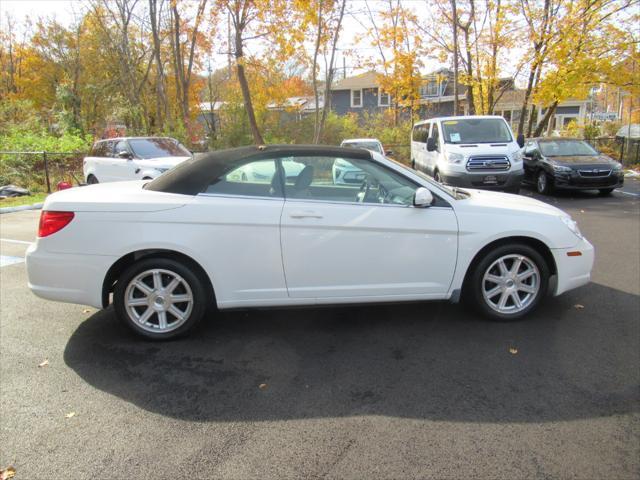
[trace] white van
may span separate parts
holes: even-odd
[[[516,139],[505,119],[500,116],[456,116],[429,119],[417,122],[413,128],[411,142],[411,160],[413,168],[424,172],[443,184],[461,187],[499,189],[517,194],[524,174],[522,148],[524,137]]]

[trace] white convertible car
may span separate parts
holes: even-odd
[[[104,308],[112,301],[118,317],[139,334],[155,339],[165,339],[191,331],[213,303],[220,309],[276,306],[468,299],[483,315],[501,320],[514,320],[532,311],[549,291],[556,295],[589,282],[595,252],[569,215],[547,204],[521,196],[477,190],[449,189],[410,169],[367,150],[311,146],[246,147],[217,152],[184,162],[153,181],[123,182],[69,189],[48,196],[42,211],[38,237],[26,256],[31,291],[43,298]],[[360,185],[335,184],[331,170],[336,162],[348,162],[367,174]],[[293,177],[282,165],[293,161],[305,166]],[[259,179],[236,174],[248,170],[262,172]]]

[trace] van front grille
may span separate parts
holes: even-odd
[[[510,169],[510,162],[506,156],[472,156],[468,161],[466,167],[468,171],[502,171]]]

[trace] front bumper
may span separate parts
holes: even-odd
[[[39,249],[37,242],[29,247],[26,253],[26,263],[29,287],[35,295],[44,299],[92,306],[102,309],[102,284],[110,267],[117,261],[117,257],[98,255],[85,255],[54,253]]]
[[[620,173],[614,172],[607,176],[601,177],[582,177],[575,171],[565,173],[563,172],[555,172],[553,179],[555,189],[578,190],[591,190],[605,188],[619,188],[623,186],[624,180],[624,173]]]
[[[554,295],[559,295],[567,291],[589,283],[594,260],[594,248],[584,237],[576,246],[569,248],[555,249],[551,249],[557,268],[557,279],[555,287]],[[579,257],[573,252],[580,252]]]
[[[444,184],[457,187],[480,189],[505,190],[519,187],[524,176],[524,170],[520,169],[506,172],[493,172],[489,171],[481,173],[459,172],[439,172]]]

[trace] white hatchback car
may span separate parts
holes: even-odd
[[[128,180],[153,179],[182,162],[191,158],[191,153],[175,139],[163,137],[123,137],[97,141],[94,145],[90,154],[83,160],[83,172],[86,183],[90,184]]]
[[[53,300],[106,307],[112,299],[118,317],[137,333],[158,340],[186,333],[203,317],[208,306],[215,304],[219,309],[303,305],[468,299],[484,316],[511,321],[533,311],[549,290],[556,295],[589,282],[595,252],[569,215],[552,206],[530,198],[488,191],[449,189],[418,172],[366,150],[332,147],[288,146],[248,147],[215,152],[187,161],[151,182],[130,182],[74,188],[51,194],[44,203],[37,241],[29,247],[26,260],[30,287],[36,295]],[[331,171],[336,161],[346,162],[367,174],[360,185],[335,184]],[[270,181],[244,178],[236,173],[259,163],[263,173],[269,163]],[[289,177],[282,164],[289,162],[305,165],[295,177]]]

